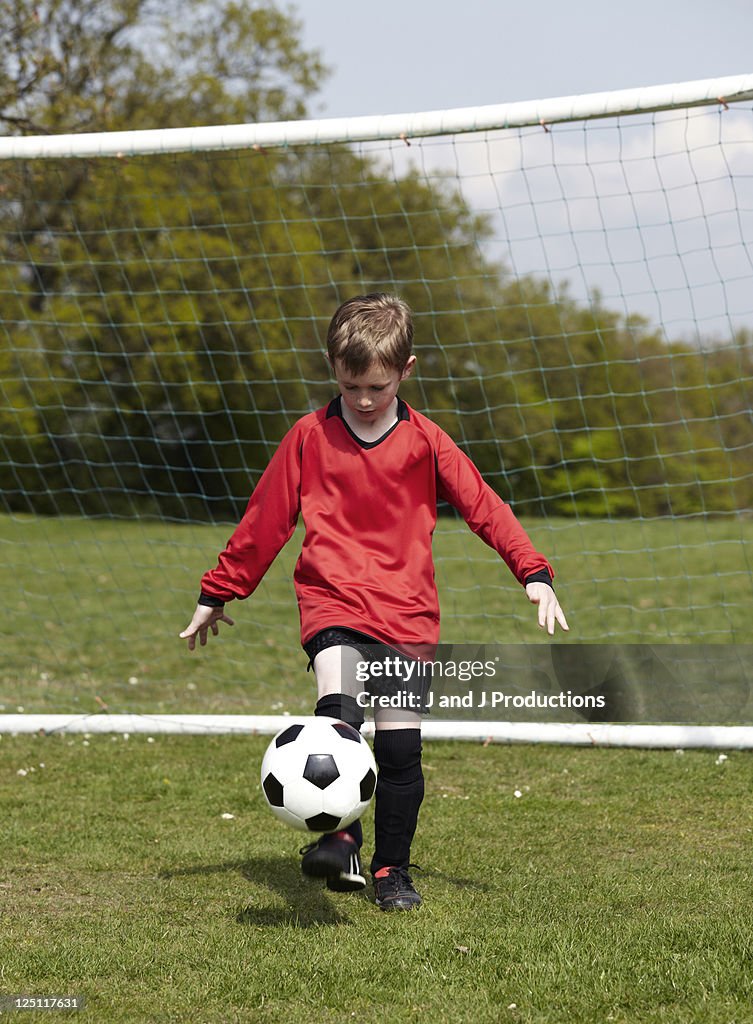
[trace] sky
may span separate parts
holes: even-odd
[[[510,102],[692,80],[753,72],[753,2],[747,0],[644,0],[616,3],[605,0],[517,0],[513,3],[490,0],[378,0],[377,4],[350,0],[305,0],[293,5],[303,25],[304,43],[319,50],[333,71],[311,113],[330,117],[407,112]]]
[[[399,165],[411,160],[459,171],[462,192],[474,208],[490,214],[495,231],[494,255],[519,274],[532,273],[566,285],[578,299],[600,290],[609,308],[642,315],[672,338],[726,339],[736,327],[753,325],[753,123],[749,110],[720,120],[712,107],[663,128],[657,138],[626,128],[616,140],[605,126],[589,135],[590,170],[568,180],[570,164],[580,160],[581,132],[564,130],[505,144],[416,146],[390,157]],[[303,44],[318,49],[332,73],[310,108],[311,117],[346,117],[436,110],[585,94],[753,73],[753,0],[635,0],[619,4],[601,0],[534,0],[512,3],[472,0],[381,0],[376,5],[343,0],[303,0],[293,6],[303,24]],[[603,178],[603,193],[596,194],[595,177]],[[716,144],[718,131],[726,135],[724,148]]]

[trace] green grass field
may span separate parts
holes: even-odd
[[[753,1020],[753,946],[747,904],[753,881],[750,798],[753,787],[753,758],[746,754],[652,752],[426,743],[427,792],[413,857],[423,868],[413,873],[425,905],[410,914],[383,914],[363,895],[334,895],[300,876],[297,847],[306,837],[274,821],[263,805],[257,777],[263,738],[57,737],[0,738],[3,920],[0,993],[84,995],[88,1007],[73,1019],[109,1022],[375,1022],[490,1022],[740,1024]],[[49,1020],[50,1014],[26,1013],[8,1019]]]
[[[365,896],[335,895],[301,878],[297,849],[307,838],[276,823],[263,804],[257,777],[265,738],[219,737],[16,736],[0,735],[0,818],[2,822],[0,994],[79,995],[88,1005],[74,1018],[96,1022],[285,1022],[474,1022],[744,1024],[753,1021],[753,949],[746,902],[753,883],[753,756],[740,752],[651,752],[426,742],[427,794],[414,850],[415,880],[426,902],[412,915],[384,915]],[[165,524],[0,518],[0,561],[6,603],[0,676],[1,710],[262,713],[310,711],[314,694],[299,646],[292,586],[293,543],[276,564],[258,595],[233,610],[238,625],[191,657],[176,636],[193,611],[199,577],[226,539],[229,529]],[[558,591],[573,631],[559,642],[737,642],[749,639],[753,585],[747,555],[753,524],[745,520],[622,523],[528,522],[527,527],[558,569]],[[543,642],[532,609],[497,558],[457,523],[443,521],[436,536],[446,641]],[[51,1013],[22,1012],[8,1019],[49,1020]]]
[[[0,581],[6,601],[2,627],[3,652],[0,664],[0,703],[6,710],[98,712],[104,704],[114,711],[241,713],[299,712],[310,707],[311,682],[299,644],[297,609],[291,579],[301,535],[296,535],[275,563],[255,595],[231,608],[237,625],[204,651],[190,657],[177,635],[193,614],[201,572],[214,565],[232,527],[185,526],[162,523],[0,517]],[[753,605],[753,519],[641,521],[530,520],[525,523],[534,542],[555,564],[557,590],[571,627],[569,636],[558,635],[557,642],[672,643],[727,643],[751,640],[750,610]],[[438,525],[435,548],[445,641],[452,643],[546,643],[536,624],[535,612],[501,560],[461,523],[443,519]]]

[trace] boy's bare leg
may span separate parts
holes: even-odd
[[[385,709],[374,709],[375,731],[409,729],[420,729],[422,720],[421,715],[406,709],[398,709],[389,708]]]
[[[358,820],[339,831],[323,835],[320,839],[303,848],[302,871],[308,876],[325,878],[328,889],[338,892],[355,892],[363,889],[366,883],[362,870],[359,852],[363,842],[362,823]],[[315,715],[342,720],[359,730],[363,722],[363,712],[356,704],[353,687],[349,685],[348,680],[355,680],[356,662],[362,658],[357,650],[342,645],[320,651],[314,659],[313,665],[317,683],[318,696]]]
[[[313,666],[317,683],[318,699],[328,695],[344,693],[355,699],[362,686],[356,682],[357,664],[363,661],[363,657],[356,648],[345,646],[333,646],[320,651],[314,659]]]
[[[377,708],[374,713],[375,725],[374,754],[379,769],[375,803],[375,835],[376,847],[372,861],[372,873],[381,872],[379,905],[384,909],[409,909],[421,903],[407,875],[411,841],[415,832],[424,786],[421,764],[421,715],[413,711],[397,708]],[[344,694],[354,700],[366,687],[356,679],[357,666],[364,658],[357,649],[342,645],[326,648],[313,659],[319,699]],[[400,870],[389,872],[384,896],[384,875],[387,867]]]
[[[318,699],[330,695],[342,693],[356,699],[359,693],[365,692],[365,684],[359,683],[356,678],[357,666],[365,659],[357,649],[343,645],[327,648],[316,655],[313,665],[317,681]],[[373,711],[376,731],[421,727],[421,715],[408,709],[392,708],[377,708]]]

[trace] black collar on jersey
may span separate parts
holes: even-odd
[[[345,419],[342,414],[342,396],[336,396],[329,404],[327,409],[326,418],[337,417],[341,419],[346,429],[353,439],[364,449],[369,449],[378,445],[388,437],[402,420],[410,420],[409,410],[405,402],[397,396],[398,409],[397,407],[397,420],[383,435],[373,442],[368,442],[359,437],[352,430]]]

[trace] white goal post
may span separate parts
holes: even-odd
[[[405,397],[449,431],[555,564],[558,592],[573,629],[567,644],[697,644],[718,647],[748,642],[753,601],[753,174],[753,74],[593,94],[420,113],[106,133],[0,137],[0,579],[9,598],[7,668],[0,669],[0,732],[273,733],[301,710],[302,660],[289,578],[297,552],[286,549],[257,593],[240,610],[244,623],[209,661],[175,650],[199,582],[283,433],[302,414],[325,403],[332,387],[321,352],[327,314],[355,292],[386,290],[403,294],[416,313],[418,372]],[[445,638],[452,643],[538,643],[534,621],[500,562],[443,508],[435,542]],[[669,705],[661,722],[426,722],[426,738],[669,747],[753,747],[753,722],[737,720],[745,701],[704,694],[698,722],[678,724]],[[264,680],[247,713],[250,671]]]
[[[753,749],[753,728],[746,726],[717,726],[577,723],[430,721],[422,725],[422,737],[426,740],[447,740],[503,744],[548,743],[566,746],[638,748],[679,750],[692,749]],[[190,736],[233,735],[273,736],[295,720],[294,716],[266,715],[152,715],[144,714],[86,715],[0,715],[0,734],[15,735],[179,735]],[[373,723],[367,721],[361,729],[363,735],[370,738],[374,735]]]
[[[707,80],[555,98],[425,112],[266,123],[41,136],[0,138],[0,159],[22,159],[64,157],[122,157],[130,155],[187,152],[398,140],[408,143],[412,139],[582,121],[705,106],[721,106],[753,99],[753,73]]]

